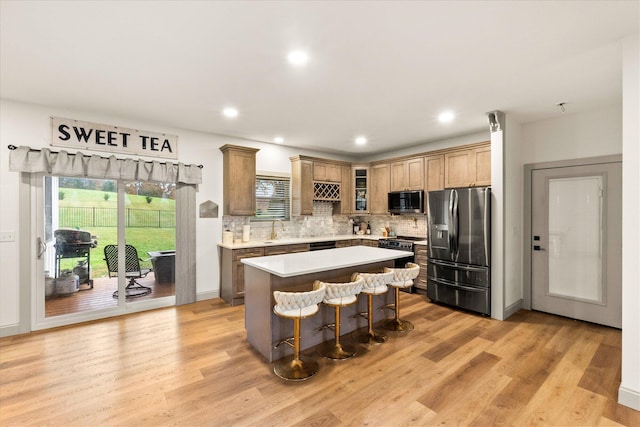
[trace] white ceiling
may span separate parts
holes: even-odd
[[[567,102],[565,115],[621,103],[621,38],[639,30],[639,1],[335,1],[233,2],[0,1],[0,94],[1,98],[118,116],[157,123],[157,132],[168,126],[271,142],[276,135],[284,136],[286,145],[349,155],[381,152],[488,129],[485,112],[498,109],[522,123],[560,116],[558,102]],[[291,66],[285,58],[291,49],[304,49],[310,54],[310,62],[302,69]],[[454,122],[443,126],[437,120],[438,114],[448,108],[458,115]],[[229,104],[238,108],[241,114],[234,121],[221,117],[221,110]],[[370,141],[364,148],[353,143],[354,137],[364,134]]]

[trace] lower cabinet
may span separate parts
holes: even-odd
[[[361,239],[351,239],[347,240],[340,240],[336,241],[336,248],[346,247],[355,246],[361,245]]]
[[[361,239],[360,245],[374,247],[378,247],[378,242],[377,240],[365,239]]]
[[[419,265],[420,269],[419,274],[414,284],[414,285],[418,292],[423,294],[426,293],[427,285],[427,245],[414,245],[415,263]]]
[[[245,258],[264,256],[264,248],[259,248],[252,248],[234,249],[222,248],[221,267],[220,295],[223,300],[232,306],[244,304],[244,264],[240,261]]]
[[[295,244],[287,245],[269,246],[264,248],[264,256],[292,253],[301,252],[305,252],[309,251],[309,244],[303,243],[305,244]]]
[[[247,258],[309,251],[309,244],[303,243],[301,244],[281,245],[251,248],[234,249],[222,248],[220,294],[221,298],[227,303],[233,306],[244,304],[244,265],[241,260]]]

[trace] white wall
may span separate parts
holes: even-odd
[[[21,103],[0,99],[0,232],[10,231],[15,233],[15,242],[0,242],[0,328],[19,324],[20,289],[31,285],[22,281],[17,266],[30,264],[30,259],[20,259],[19,241],[31,237],[19,234],[20,222],[18,205],[20,174],[8,170],[9,151],[7,145],[25,145],[35,148],[49,147],[51,137],[50,116],[62,117],[131,128],[178,135],[179,162],[203,165],[203,182],[199,187],[196,196],[197,205],[210,199],[220,206],[219,218],[198,218],[196,224],[197,233],[196,240],[197,267],[196,278],[198,298],[207,298],[219,296],[219,272],[217,243],[221,241],[222,219],[222,154],[219,147],[225,144],[231,144],[255,147],[261,149],[257,154],[257,170],[290,173],[289,157],[300,154],[345,160],[349,159],[323,154],[318,152],[175,128],[156,123],[141,122],[132,119]]]
[[[640,301],[640,281],[638,277],[638,262],[640,258],[640,226],[639,222],[640,214],[640,128],[639,124],[640,110],[640,42],[638,34],[623,40],[623,134],[622,138],[623,166],[623,231],[622,290],[623,294],[622,309],[622,371],[618,402],[640,411],[640,339],[640,312],[638,305]]]
[[[571,107],[568,103],[566,114],[559,112],[557,118],[522,125],[523,136],[521,150],[523,164],[601,156],[622,153],[622,105],[617,105],[604,107],[599,110],[578,114],[570,114]]]
[[[523,169],[522,154],[523,138],[522,125],[506,114],[504,153],[503,159],[504,165],[504,222],[503,226],[504,250],[504,307],[507,311],[506,318],[519,306],[522,296],[523,289],[522,276],[522,243],[523,233],[522,229],[523,217],[523,190]]]

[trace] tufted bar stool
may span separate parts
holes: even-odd
[[[311,291],[305,292],[292,292],[274,291],[273,294],[276,304],[273,309],[274,313],[280,317],[294,320],[294,337],[281,341],[277,346],[284,343],[294,348],[294,354],[283,358],[277,361],[274,366],[274,373],[279,377],[286,380],[295,381],[300,381],[305,380],[317,374],[319,367],[318,363],[313,360],[300,358],[300,320],[314,315],[319,311],[318,304],[323,300],[325,292],[325,286],[321,285]]]
[[[414,263],[407,263],[405,268],[385,268],[385,272],[389,272],[393,273],[393,280],[390,285],[395,289],[395,305],[385,308],[391,308],[394,310],[395,314],[394,318],[385,320],[381,325],[385,329],[393,331],[410,331],[414,329],[414,325],[410,322],[399,318],[400,314],[399,297],[400,288],[406,288],[413,285],[413,280],[419,275],[420,266]]]
[[[314,289],[325,286],[325,293],[323,301],[325,305],[334,307],[335,315],[335,320],[333,324],[323,326],[320,330],[326,327],[333,328],[335,333],[335,339],[326,343],[319,349],[319,353],[323,356],[330,359],[341,360],[350,358],[356,355],[356,351],[354,347],[340,342],[340,315],[341,307],[347,306],[355,303],[364,283],[363,279],[359,279],[354,281],[345,283],[329,283],[318,281],[314,281]]]
[[[360,315],[364,315],[368,320],[368,331],[355,339],[366,344],[379,344],[386,341],[386,337],[375,333],[373,329],[373,296],[384,294],[388,291],[388,286],[392,281],[394,276],[393,272],[384,272],[382,273],[354,273],[352,277],[353,281],[360,279],[364,281],[361,293],[367,295],[367,302],[368,310],[366,314],[360,312]]]

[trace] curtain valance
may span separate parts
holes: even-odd
[[[104,157],[97,155],[86,155],[80,152],[74,153],[69,153],[65,151],[53,152],[46,148],[35,150],[27,146],[14,147],[10,145],[9,167],[11,171],[38,173],[46,173],[51,175],[105,179],[121,179],[131,181],[150,181],[170,183],[198,184],[202,183],[202,175],[201,166],[169,163],[129,159],[119,159],[114,156]]]

